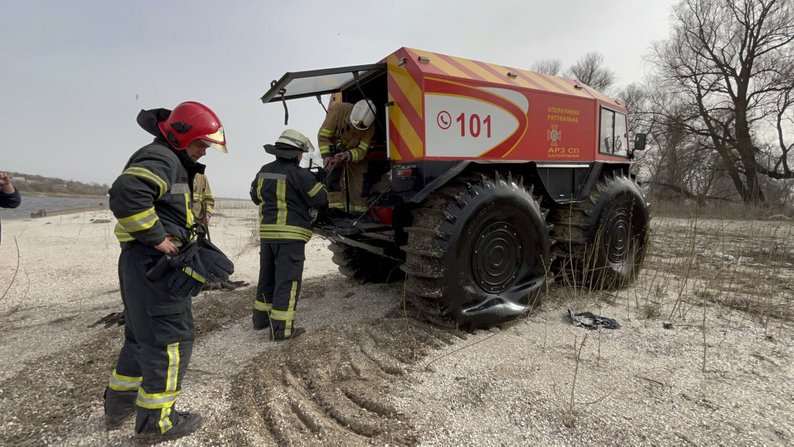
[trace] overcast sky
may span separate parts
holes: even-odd
[[[219,197],[246,198],[250,183],[261,165],[273,159],[262,150],[262,144],[272,143],[285,128],[281,104],[262,104],[259,99],[273,81],[286,72],[374,63],[404,46],[527,69],[537,60],[559,58],[566,68],[589,51],[598,51],[616,75],[618,87],[641,81],[645,73],[643,58],[649,54],[651,42],[667,38],[672,0],[555,0],[432,1],[428,0],[235,1],[189,1],[117,0],[75,1],[0,0],[0,61],[0,120],[5,134],[0,171],[12,171],[86,182],[112,183],[132,152],[152,140],[134,121],[139,109],[170,108],[185,100],[198,100],[214,109],[225,126],[229,150],[226,155],[211,151],[203,158],[214,193]],[[313,98],[290,102],[290,127],[301,131],[314,140],[325,113]]]

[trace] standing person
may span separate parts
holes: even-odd
[[[327,181],[329,192],[329,209],[351,213],[364,213],[368,208],[366,197],[362,197],[363,183],[367,170],[367,164],[364,160],[374,133],[375,106],[371,100],[360,100],[354,104],[342,102],[330,107],[318,135],[318,145],[326,167],[331,164],[336,164],[330,172]],[[349,209],[345,208],[345,189],[347,189],[349,200]],[[343,170],[347,170],[347,182],[340,182]]]
[[[196,220],[205,226],[207,229],[214,210],[215,201],[206,175],[202,172],[197,172],[194,179],[192,191],[193,191],[193,204],[192,211]]]
[[[327,194],[324,187],[307,169],[301,168],[298,164],[303,154],[312,147],[309,139],[299,132],[288,129],[282,133],[274,145],[264,145],[265,151],[276,156],[276,160],[263,166],[252,183],[250,191],[251,199],[259,206],[260,224],[260,271],[253,313],[253,327],[258,330],[270,327],[272,340],[278,341],[296,337],[306,330],[294,326],[296,307],[298,301],[305,257],[305,244],[312,236],[310,208],[319,208],[327,203]]]
[[[0,207],[5,208],[15,208],[19,206],[21,202],[21,195],[12,183],[11,178],[6,172],[0,172]]]
[[[230,274],[234,266],[221,254],[211,254],[201,248],[196,251],[186,250],[196,248],[193,216],[191,212],[191,186],[195,173],[204,166],[197,162],[210,146],[227,153],[223,126],[213,111],[198,102],[182,102],[172,111],[165,109],[142,110],[137,117],[138,124],[155,137],[154,141],[135,152],[111,187],[109,205],[118,221],[115,232],[122,249],[119,259],[119,279],[125,319],[125,334],[123,346],[105,392],[105,425],[108,430],[118,428],[136,411],[135,438],[140,441],[153,442],[178,438],[198,430],[203,420],[198,413],[177,412],[174,408],[191,355],[194,336],[191,296],[196,294],[205,280]],[[168,266],[185,253],[195,253],[188,264],[179,264],[167,271],[155,276],[153,267]]]

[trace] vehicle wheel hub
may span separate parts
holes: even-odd
[[[485,292],[498,293],[503,291],[509,287],[517,277],[521,262],[523,250],[518,233],[510,224],[503,222],[495,222],[486,227],[477,238],[471,254],[473,275],[475,280]]]
[[[626,210],[620,210],[611,216],[608,223],[605,227],[608,232],[605,236],[606,240],[607,260],[612,263],[622,263],[627,257],[629,249],[630,235],[630,229],[631,225]]]

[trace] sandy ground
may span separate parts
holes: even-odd
[[[231,255],[237,266],[233,278],[252,284],[233,291],[208,291],[194,299],[197,339],[178,408],[202,412],[206,425],[195,435],[163,445],[495,445],[791,445],[794,441],[794,369],[792,365],[792,323],[794,289],[794,231],[788,222],[732,222],[656,219],[647,266],[636,285],[618,292],[589,292],[557,284],[550,285],[541,307],[526,318],[490,330],[464,334],[417,321],[402,300],[403,284],[356,284],[338,273],[323,239],[316,237],[307,245],[307,261],[298,319],[310,331],[299,339],[275,345],[250,328],[250,312],[259,264],[254,207],[222,208],[212,225],[212,239]],[[131,446],[132,422],[111,433],[103,429],[101,395],[121,343],[122,327],[91,326],[103,316],[121,309],[116,272],[118,245],[113,237],[113,217],[105,211],[3,222],[0,264],[0,392],[0,445]],[[565,316],[568,308],[616,318],[622,329],[591,331],[571,325]]]

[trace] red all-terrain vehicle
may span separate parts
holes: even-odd
[[[576,287],[615,288],[635,280],[645,255],[650,218],[647,204],[630,171],[633,152],[629,147],[625,107],[580,82],[553,76],[403,47],[376,64],[287,73],[261,98],[266,103],[338,93],[345,102],[372,99],[377,109],[376,131],[367,159],[369,165],[363,193],[371,199],[367,222],[340,218],[334,225],[317,226],[316,231],[332,240],[330,248],[342,274],[361,281],[380,282],[406,278],[406,293],[414,305],[431,321],[469,328],[485,327],[525,314],[535,305],[547,278],[564,278]],[[645,134],[636,134],[633,150],[641,150],[645,144]]]

